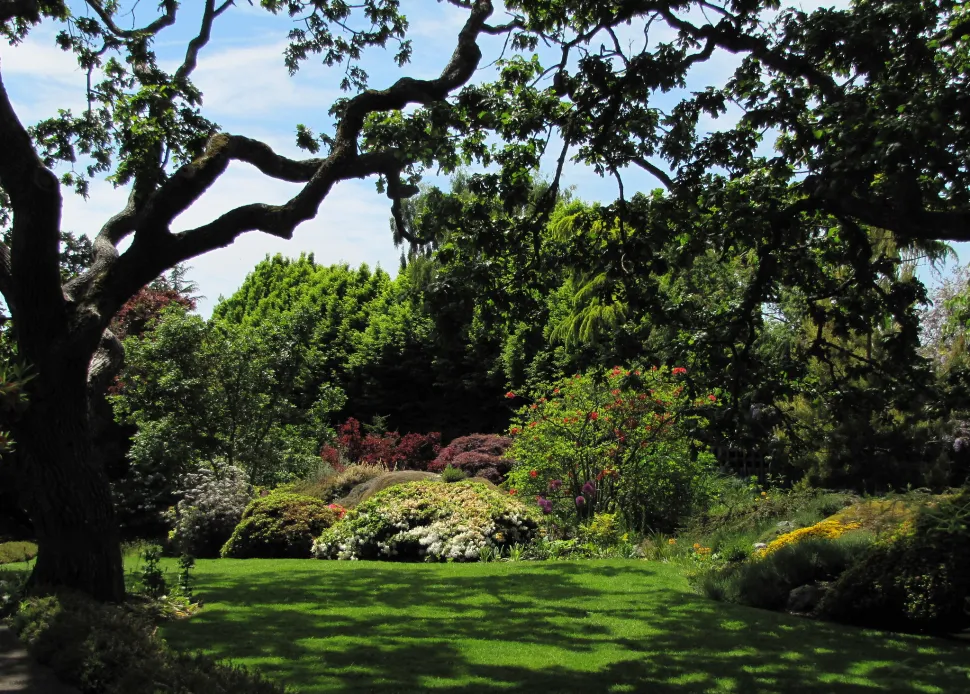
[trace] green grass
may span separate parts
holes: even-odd
[[[858,630],[709,600],[691,593],[677,566],[639,561],[530,562],[438,565],[286,560],[212,560],[199,562],[194,575],[206,608],[193,618],[164,625],[163,635],[176,647],[202,651],[255,668],[301,692],[646,692],[970,692],[970,650],[962,643]]]

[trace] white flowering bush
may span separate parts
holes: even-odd
[[[231,536],[246,507],[255,494],[245,472],[238,467],[226,466],[216,472],[210,469],[202,469],[196,473],[185,475],[182,479],[181,499],[171,512],[170,519],[174,523],[168,537],[178,552],[201,558],[217,558],[221,548]]]
[[[450,483],[429,479],[386,488],[347,513],[345,517],[328,529],[313,544],[313,555],[322,559],[379,559],[439,561],[477,561],[483,549],[496,553],[515,544],[526,544],[535,537],[538,527],[538,513],[504,492],[481,482],[466,481]]]

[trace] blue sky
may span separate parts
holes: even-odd
[[[202,54],[194,79],[204,96],[204,113],[226,131],[261,139],[283,155],[305,157],[293,144],[297,122],[327,133],[331,121],[326,111],[339,92],[340,69],[329,69],[310,59],[295,77],[289,77],[281,59],[291,21],[288,17],[275,17],[241,0],[215,22],[212,39]],[[192,260],[190,275],[204,297],[199,310],[206,316],[219,295],[230,295],[265,254],[313,252],[318,262],[380,265],[393,274],[397,270],[399,251],[394,249],[389,228],[389,200],[376,192],[373,179],[340,183],[322,206],[316,219],[302,225],[290,242],[254,232],[243,236],[231,246]],[[18,114],[26,124],[56,114],[58,108],[82,109],[84,102],[84,77],[71,56],[53,45],[55,27],[48,25],[37,28],[25,43],[16,47],[0,44],[0,68]],[[391,52],[374,51],[366,56],[364,66],[370,74],[372,87],[384,87],[403,74],[418,77],[435,77],[450,56],[466,11],[432,0],[402,0],[403,8],[410,21],[414,52],[412,63],[402,71],[391,61]],[[237,205],[249,202],[281,203],[294,194],[299,187],[269,179],[247,165],[237,163],[173,226],[176,231],[202,224]],[[86,201],[66,191],[63,228],[93,235],[107,219],[123,207],[128,192],[98,180]],[[175,66],[197,26],[202,4],[197,0],[183,2],[177,24],[161,33],[156,44],[162,64]],[[564,184],[576,186],[577,196],[587,200],[610,201],[617,196],[615,181],[602,179],[585,167],[569,165],[564,173]],[[736,57],[722,53],[690,74],[688,90],[724,83],[736,64]],[[625,181],[627,195],[657,186],[655,180],[639,172]],[[500,55],[501,42],[490,37],[483,44],[484,66]],[[846,0],[804,0],[792,3],[806,9],[847,4]],[[157,3],[140,3],[134,24],[144,24]],[[707,124],[712,130],[731,125],[730,116]],[[489,79],[489,69],[482,69],[480,79]],[[959,251],[970,256],[970,247]]]

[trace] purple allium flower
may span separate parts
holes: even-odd
[[[586,502],[585,498],[582,496],[577,496],[575,500],[575,502],[577,507],[581,507],[585,506]]]
[[[547,515],[552,512],[552,503],[550,500],[540,497],[538,503],[544,514]]]
[[[581,490],[584,495],[591,496],[595,495],[596,489],[594,483],[588,480],[583,486]]]
[[[562,485],[561,481],[557,479],[550,480],[548,485],[550,490],[554,492],[559,490]]]

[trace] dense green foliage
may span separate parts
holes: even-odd
[[[496,553],[515,544],[529,542],[536,535],[538,514],[508,494],[481,482],[463,481],[449,483],[437,481],[419,481],[391,487],[379,492],[353,509],[316,540],[312,551],[317,558],[418,560],[433,561],[477,561],[484,547]]]
[[[240,559],[249,558],[310,558],[312,541],[339,518],[339,512],[321,500],[314,497],[282,492],[275,492],[253,500],[245,510],[232,535],[220,551],[221,556]]]
[[[111,397],[118,421],[137,427],[128,454],[130,466],[113,491],[123,522],[136,525],[147,523],[178,500],[176,492],[179,476],[225,465],[242,468],[251,484],[269,485],[306,475],[317,468],[320,445],[327,438],[329,413],[343,405],[343,394],[330,386],[310,382],[307,362],[310,349],[297,322],[277,322],[258,331],[201,319],[176,307],[166,311],[149,332],[126,339],[126,362],[118,394]]]
[[[461,323],[442,333],[443,317],[422,292],[420,262],[400,274],[394,281],[382,270],[371,271],[365,266],[356,271],[344,266],[318,266],[311,255],[290,261],[276,255],[258,265],[235,294],[215,307],[213,316],[223,323],[241,326],[245,330],[257,330],[262,326],[285,324],[295,315],[304,316],[302,342],[306,346],[307,389],[328,385],[345,393],[347,400],[340,413],[366,423],[379,416],[388,427],[403,432],[441,431],[447,439],[473,430],[494,430],[504,425],[505,412],[499,401],[488,397],[500,395],[504,383],[487,375],[473,352],[476,346],[464,340],[469,314],[462,316]]]

